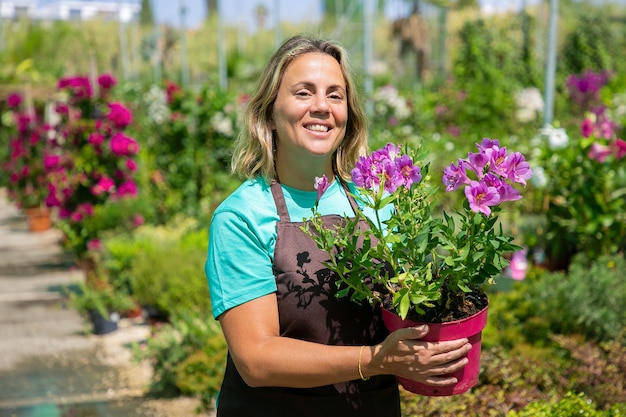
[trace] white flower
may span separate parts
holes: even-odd
[[[221,134],[227,137],[232,137],[234,133],[232,120],[226,116],[223,112],[216,112],[211,119],[211,124],[217,133]]]
[[[547,126],[539,130],[540,135],[548,140],[549,147],[552,149],[558,149],[565,148],[569,142],[569,138],[564,128],[555,128],[551,126]]]
[[[528,122],[536,119],[538,113],[543,112],[544,106],[544,102],[540,92],[537,88],[527,88],[518,92],[515,97],[517,106],[516,119],[521,122]]]
[[[144,96],[144,101],[149,115],[154,123],[158,124],[162,124],[166,122],[170,119],[171,112],[167,104],[167,96],[164,90],[154,84]]]

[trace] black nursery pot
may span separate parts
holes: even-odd
[[[98,335],[102,335],[114,332],[118,329],[118,320],[116,320],[115,314],[111,314],[109,318],[103,317],[98,310],[89,310],[88,313],[91,321],[93,325],[94,334]]]

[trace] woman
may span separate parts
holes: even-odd
[[[217,208],[212,219],[206,272],[208,277],[214,316],[220,321],[229,349],[226,372],[218,400],[217,417],[244,416],[400,416],[399,394],[395,374],[437,386],[455,384],[456,378],[444,376],[465,366],[470,345],[466,339],[436,343],[418,341],[428,332],[427,326],[399,330],[389,336],[383,325],[379,309],[335,297],[336,287],[332,276],[322,263],[327,258],[300,229],[302,219],[310,217],[317,198],[314,188],[315,177],[327,176],[333,183],[320,199],[318,208],[329,226],[337,223],[343,214],[360,209],[345,190],[356,191],[348,182],[350,169],[367,148],[366,118],[349,71],[345,49],[332,42],[297,36],[286,41],[271,58],[246,109],[244,130],[240,134],[233,158],[233,171],[245,179],[244,183]]]

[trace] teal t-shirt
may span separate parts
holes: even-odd
[[[276,236],[276,224],[279,218],[269,184],[262,179],[246,181],[218,206],[214,213],[209,232],[208,256],[205,267],[210,292],[213,316],[216,318],[229,309],[276,291],[276,284],[272,269]],[[303,191],[282,185],[287,208],[292,222],[298,222],[311,218],[317,195],[316,191]],[[332,214],[354,216],[352,208],[340,181],[335,180],[321,198],[317,209],[323,215]],[[374,213],[365,207],[364,214],[371,218]],[[352,193],[357,192],[353,184],[347,184]],[[381,213],[381,217],[388,218],[390,210],[386,210],[387,214]]]

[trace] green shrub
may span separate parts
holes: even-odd
[[[518,412],[512,411],[506,417],[570,417],[574,416],[597,417],[613,417],[624,416],[625,405],[617,405],[607,410],[597,410],[593,402],[585,397],[583,393],[576,394],[569,391],[561,401],[553,402],[544,402],[546,401],[533,402]]]
[[[204,269],[207,248],[208,232],[206,228],[197,231],[195,222],[188,220],[181,220],[166,227],[142,226],[131,235],[120,236],[109,239],[105,244],[107,251],[106,265],[110,272],[117,280],[127,284],[133,297],[142,305],[155,308],[161,315],[168,316],[180,311],[197,310],[204,312],[210,312],[210,299]]]
[[[534,283],[532,302],[536,307],[535,315],[548,322],[553,333],[561,334],[581,334],[592,340],[624,340],[626,325],[626,262],[622,254],[613,256],[603,256],[594,261],[589,267],[580,259],[573,261],[569,273],[548,273]]]
[[[204,402],[209,402],[221,383],[225,363],[226,347],[219,324],[208,314],[191,311],[173,315],[170,322],[158,328],[154,333],[151,338],[141,345],[134,345],[134,358],[138,361],[146,360],[152,365],[153,373],[149,388],[150,395],[162,397],[173,397],[182,393],[191,394],[201,394]],[[203,361],[203,355],[208,356]]]

